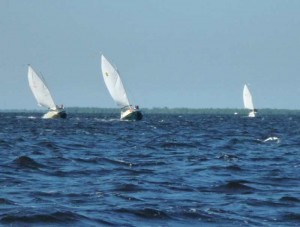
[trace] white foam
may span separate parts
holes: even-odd
[[[279,143],[280,141],[281,140],[277,137],[275,136],[273,137],[268,137],[267,139],[263,140],[263,142],[267,142],[272,141]]]

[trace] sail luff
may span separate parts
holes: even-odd
[[[106,58],[102,55],[101,58],[101,64],[102,74],[107,88],[114,101],[115,101],[118,106],[122,107],[129,106],[129,101],[126,92],[119,74],[116,69],[112,66]]]
[[[47,108],[54,109],[56,108],[56,106],[50,92],[48,88],[41,77],[36,73],[30,65],[28,67],[28,77],[29,85],[34,96],[38,104]]]

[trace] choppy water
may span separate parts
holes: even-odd
[[[265,116],[252,119],[245,117],[230,115],[146,115],[142,122],[120,122],[115,115],[111,116],[98,114],[92,115],[74,115],[65,120],[44,120],[39,118],[41,114],[2,113],[0,125],[0,225],[25,226],[192,226],[200,225],[223,226],[294,226],[300,225],[300,116]]]

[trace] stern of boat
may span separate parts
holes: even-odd
[[[61,110],[57,109],[59,110],[51,110],[47,112],[47,113],[42,116],[43,119],[52,119],[61,118],[65,119],[67,116],[67,114],[65,110]]]
[[[249,111],[248,117],[255,117],[256,116],[256,112],[255,111],[251,111],[250,113]]]
[[[134,121],[142,120],[143,116],[140,110],[133,109],[129,109],[123,112],[121,112],[121,120],[136,120]]]

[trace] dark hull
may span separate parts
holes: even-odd
[[[121,118],[121,120],[136,120],[134,121],[142,120],[143,116],[141,112],[137,110],[134,111]]]
[[[42,118],[47,119],[52,119],[63,118],[63,119],[67,118],[67,114],[64,110],[60,111],[54,110],[52,111],[50,111],[45,114],[44,114]]]

